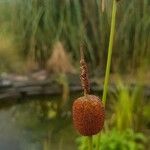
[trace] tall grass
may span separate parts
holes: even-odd
[[[115,120],[115,124],[116,128],[120,131],[124,131],[125,129],[132,128],[135,130],[141,130],[141,124],[145,124],[142,121],[143,115],[142,117],[143,107],[144,109],[143,105],[144,101],[143,103],[144,96],[143,98],[143,91],[142,87],[138,86],[133,88],[132,91],[126,86],[121,83],[119,83],[117,90],[116,96],[113,107],[114,110],[114,114],[113,119]]]
[[[15,42],[20,52],[25,58],[32,55],[34,59],[38,61],[41,66],[43,66],[51,53],[51,48],[54,42],[59,40],[59,41],[63,42],[67,50],[70,51],[75,62],[79,57],[79,45],[81,38],[86,42],[87,48],[87,56],[92,67],[96,68],[100,66],[101,71],[106,64],[106,59],[109,37],[111,10],[110,5],[111,7],[112,0],[106,0],[106,11],[103,13],[101,13],[101,5],[100,0],[91,0],[83,1],[75,0],[77,1],[66,0],[62,1],[58,0],[25,0],[14,0],[12,1],[8,1],[6,9],[1,12],[3,14],[8,14],[7,10],[11,5],[11,13],[8,15],[3,15],[7,18],[10,14],[12,19],[6,19],[11,26],[11,31],[13,31]],[[114,58],[112,67],[111,71],[117,71],[119,70],[123,72],[130,71],[135,71],[141,65],[146,64],[150,64],[149,57],[150,53],[150,4],[149,0],[134,0],[130,1],[122,1],[119,5],[119,11],[117,17],[117,31],[115,39],[114,48]]]

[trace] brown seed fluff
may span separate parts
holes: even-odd
[[[94,135],[98,133],[103,128],[105,116],[105,110],[103,105],[101,101],[97,96],[91,95],[87,95],[82,97],[81,97],[75,100],[73,104],[73,122],[75,127],[81,135],[88,136]]]

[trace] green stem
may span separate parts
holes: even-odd
[[[115,33],[116,16],[117,7],[117,3],[116,0],[113,0],[112,16],[111,23],[110,37],[109,42],[108,54],[107,59],[106,71],[105,74],[104,87],[102,99],[104,105],[106,104],[106,100],[108,88],[109,77],[110,73],[111,57],[112,57],[113,41]],[[100,148],[100,133],[98,134],[97,145],[96,150],[99,150]]]
[[[115,4],[117,4],[116,0],[113,0],[112,16],[111,25],[110,37],[109,42],[108,54],[107,59],[107,63],[105,75],[104,85],[104,89],[102,99],[105,106],[106,103],[106,99],[108,88],[108,84],[110,72],[111,58],[112,54],[113,42],[115,31],[116,15],[117,5]]]
[[[88,150],[93,150],[92,137],[93,136],[88,136],[88,142],[89,146]]]

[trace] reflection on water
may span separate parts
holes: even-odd
[[[4,108],[0,110],[0,150],[72,150],[76,149],[75,140],[76,135],[73,128],[72,129],[70,108],[68,104],[65,106],[60,111],[59,102],[60,101],[53,99],[49,100],[31,100],[21,104],[16,104],[11,107],[7,108]]]

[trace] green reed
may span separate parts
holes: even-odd
[[[29,55],[34,55],[36,59],[40,62],[42,61],[46,62],[46,61],[51,53],[52,46],[55,41],[59,40],[63,42],[68,52],[70,52],[73,58],[74,62],[77,62],[79,55],[78,51],[81,39],[80,36],[83,31],[83,37],[86,42],[87,48],[87,56],[92,68],[96,69],[98,66],[102,71],[106,64],[106,51],[105,51],[108,47],[110,25],[109,21],[110,19],[111,11],[110,6],[111,0],[106,0],[107,4],[106,8],[104,13],[100,13],[100,0],[88,0],[82,2],[78,0],[75,1],[45,0],[42,1],[38,0],[31,1],[31,0],[22,1],[24,0],[13,0],[6,3],[1,2],[0,11],[3,14],[0,18],[2,21],[2,25],[6,24],[10,26],[8,32],[12,32],[15,40],[16,49],[26,58]],[[114,43],[114,59],[112,63],[112,71],[116,72],[120,71],[123,72],[136,71],[138,67],[145,64],[149,65],[150,63],[148,56],[150,55],[150,40],[149,36],[150,28],[150,6],[148,0],[133,0],[129,2],[127,1],[123,1],[118,5],[119,9],[117,17],[118,22],[117,25],[117,30]],[[4,31],[5,25],[3,29]]]

